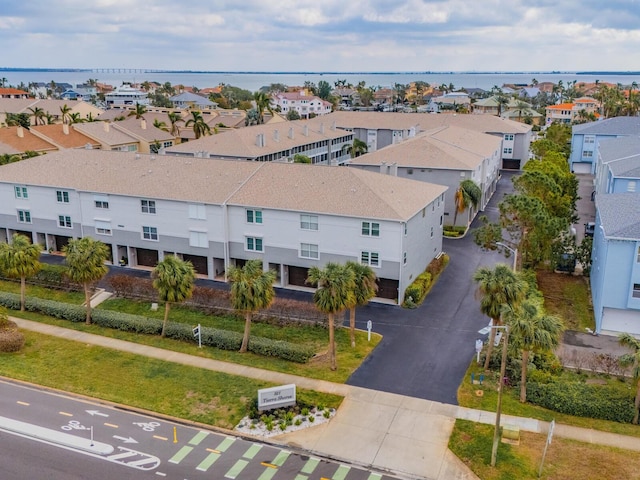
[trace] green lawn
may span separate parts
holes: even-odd
[[[95,346],[81,344],[32,332],[24,332],[27,341],[24,350],[16,354],[0,353],[0,375],[144,409],[164,414],[226,428],[233,428],[246,413],[246,401],[257,395],[257,389],[273,386],[269,383],[148,358]],[[298,389],[298,399],[314,405],[320,404],[336,408],[342,401],[341,397]]]
[[[63,302],[80,305],[84,302],[84,292],[70,292],[33,285],[27,284],[26,289],[26,295],[39,298]],[[20,283],[16,282],[0,280],[0,291],[18,294],[20,293]]]

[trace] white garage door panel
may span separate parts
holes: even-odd
[[[573,172],[577,174],[590,174],[592,166],[591,163],[573,163],[572,168],[573,168]]]
[[[636,335],[640,335],[640,310],[625,310],[605,308],[603,312],[602,323],[602,330],[610,332],[623,333],[628,333]]]

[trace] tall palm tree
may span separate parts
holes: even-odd
[[[175,256],[171,255],[166,257],[158,263],[152,273],[153,282],[153,286],[158,292],[160,300],[165,302],[165,310],[161,335],[163,338],[166,334],[166,329],[171,303],[179,303],[184,301],[191,297],[193,290],[195,278],[195,272],[191,262],[185,261]]]
[[[256,109],[258,114],[259,123],[264,123],[264,111],[266,110],[273,115],[273,109],[271,106],[271,101],[269,95],[262,91],[258,91],[254,93],[254,100],[256,105]]]
[[[473,280],[478,283],[478,288],[477,293],[480,298],[480,306],[481,312],[492,319],[493,326],[498,326],[502,324],[501,317],[502,308],[504,304],[514,306],[523,301],[526,294],[526,285],[511,268],[504,264],[498,264],[492,269],[485,267],[479,268],[474,274]],[[487,371],[491,355],[495,340],[495,329],[491,328],[484,367]]]
[[[509,342],[522,351],[521,361],[520,402],[526,403],[526,391],[527,371],[530,353],[538,351],[552,351],[559,343],[561,334],[564,327],[562,321],[557,317],[540,312],[538,305],[531,301],[524,301],[520,306],[504,305],[502,313],[503,320],[509,327]]]
[[[479,186],[472,180],[467,179],[460,182],[459,186],[454,195],[455,202],[455,206],[453,224],[455,227],[458,213],[461,213],[471,206],[476,209],[480,202],[482,196],[482,192]]]
[[[635,414],[632,423],[634,424],[638,424],[640,412],[640,341],[633,336],[627,333],[624,333],[619,336],[619,344],[630,348],[634,351],[632,353],[628,353],[620,357],[621,364],[626,366],[631,365],[632,367],[632,374],[636,384],[636,394],[634,403],[635,409]]]
[[[234,309],[244,315],[245,319],[245,325],[242,343],[239,351],[243,353],[247,351],[251,326],[252,317],[254,313],[261,309],[268,308],[273,302],[275,298],[275,292],[273,286],[276,276],[276,272],[272,270],[264,272],[262,260],[256,259],[247,261],[243,267],[230,267],[228,271],[228,277],[231,283],[231,302]]]
[[[82,123],[87,122],[85,121],[87,120],[82,118],[80,112],[74,112],[69,115],[69,123],[72,124]]]
[[[66,124],[70,123],[71,119],[71,114],[72,108],[70,107],[65,103],[64,105],[60,107],[60,109],[62,120],[63,123]]]
[[[354,289],[355,303],[350,306],[350,334],[351,346],[355,348],[355,329],[356,307],[366,305],[375,295],[378,289],[377,281],[377,276],[371,267],[354,261],[350,261],[344,264],[354,272],[355,290]]]
[[[136,119],[141,119],[146,112],[147,114],[147,110],[146,106],[136,102],[135,107],[135,109],[131,111],[128,115],[129,117],[134,115]]]
[[[169,132],[169,128],[166,123],[166,122],[160,120],[156,118],[157,119],[154,119],[153,125],[154,127],[164,131]]]
[[[329,333],[329,346],[330,366],[331,370],[337,370],[335,339],[335,329],[334,320],[335,314],[341,312],[355,303],[355,276],[353,270],[343,265],[331,262],[328,262],[322,270],[318,267],[311,267],[308,272],[308,277],[306,282],[318,286],[314,296],[314,301],[317,308],[328,315]]]
[[[49,125],[55,124],[55,116],[48,112],[45,115],[46,120],[46,124]]]
[[[66,272],[71,281],[82,285],[85,293],[86,315],[86,324],[91,325],[91,286],[105,276],[108,270],[105,264],[109,254],[107,246],[102,242],[89,237],[77,239],[73,239],[62,249],[66,256],[65,263],[67,268]]]
[[[187,128],[192,127],[196,139],[198,139],[204,135],[211,135],[211,130],[209,126],[205,121],[200,111],[191,111],[192,118],[187,121],[185,125]]]
[[[28,109],[31,113],[30,116],[34,118],[34,124],[37,125],[43,125],[45,124],[46,116],[45,110],[41,108],[36,106],[37,107],[32,107]]]
[[[14,234],[12,240],[12,244],[4,243],[0,244],[0,268],[9,278],[20,278],[21,311],[25,311],[26,279],[33,276],[40,270],[41,266],[39,259],[41,251],[41,247],[30,242],[29,238],[21,234]]]
[[[182,121],[182,118],[179,112],[170,112],[168,113],[168,117],[170,124],[170,133],[176,138],[179,134],[179,129],[178,122]]]
[[[357,157],[364,154],[368,152],[368,145],[364,141],[354,138],[353,143],[345,146],[346,152],[353,158]]]

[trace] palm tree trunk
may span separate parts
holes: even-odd
[[[248,349],[248,344],[251,326],[251,312],[245,312],[245,325],[243,338],[240,350],[238,351],[241,353],[246,353]]]
[[[526,403],[526,390],[527,370],[529,354],[529,350],[523,350],[522,355],[521,375],[520,394],[520,402]]]
[[[350,308],[350,336],[351,344],[352,348],[355,348],[355,325],[356,311],[355,307],[351,307],[353,308]]]
[[[166,327],[168,319],[170,308],[170,302],[166,301],[168,302],[165,302],[165,310],[162,328],[161,335],[161,337],[165,337],[166,331]]]
[[[496,329],[491,328],[490,333],[489,340],[488,342],[485,361],[484,366],[484,370],[487,371],[489,370],[489,364],[493,348],[495,341]],[[493,318],[493,326],[498,325],[497,320]]]
[[[21,280],[21,288],[20,292],[21,296],[21,306],[20,311],[23,312],[25,311],[25,306],[26,286],[26,277],[22,275]]]
[[[334,327],[334,317],[333,313],[328,313],[329,333],[329,344],[330,366],[331,370],[335,371],[337,369],[336,356],[335,342]]]
[[[89,284],[85,282],[84,287],[85,296],[86,310],[86,323],[87,325],[91,325],[91,294],[89,286]]]
[[[637,425],[639,420],[640,408],[640,382],[638,382],[636,395],[635,400],[635,414],[632,423]]]

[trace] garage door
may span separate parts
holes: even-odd
[[[376,296],[382,298],[397,300],[398,296],[398,292],[399,282],[396,280],[386,279],[382,278],[378,278],[377,282],[378,284],[378,291]]]
[[[308,276],[308,269],[303,267],[288,266],[289,278],[289,285],[304,286],[309,287],[311,286],[305,282]]]
[[[137,264],[141,266],[155,267],[158,262],[158,251],[156,250],[137,248],[136,251]]]
[[[590,163],[573,163],[572,166],[573,172],[577,174],[590,174],[591,172],[592,164]]]
[[[520,159],[503,159],[503,169],[512,170],[519,170],[520,168]]]
[[[640,335],[640,311],[636,310],[624,310],[620,309],[604,308],[603,313],[601,330],[618,333],[629,333],[633,335]]]
[[[183,260],[191,262],[197,274],[208,275],[207,257],[185,254],[183,254]]]

